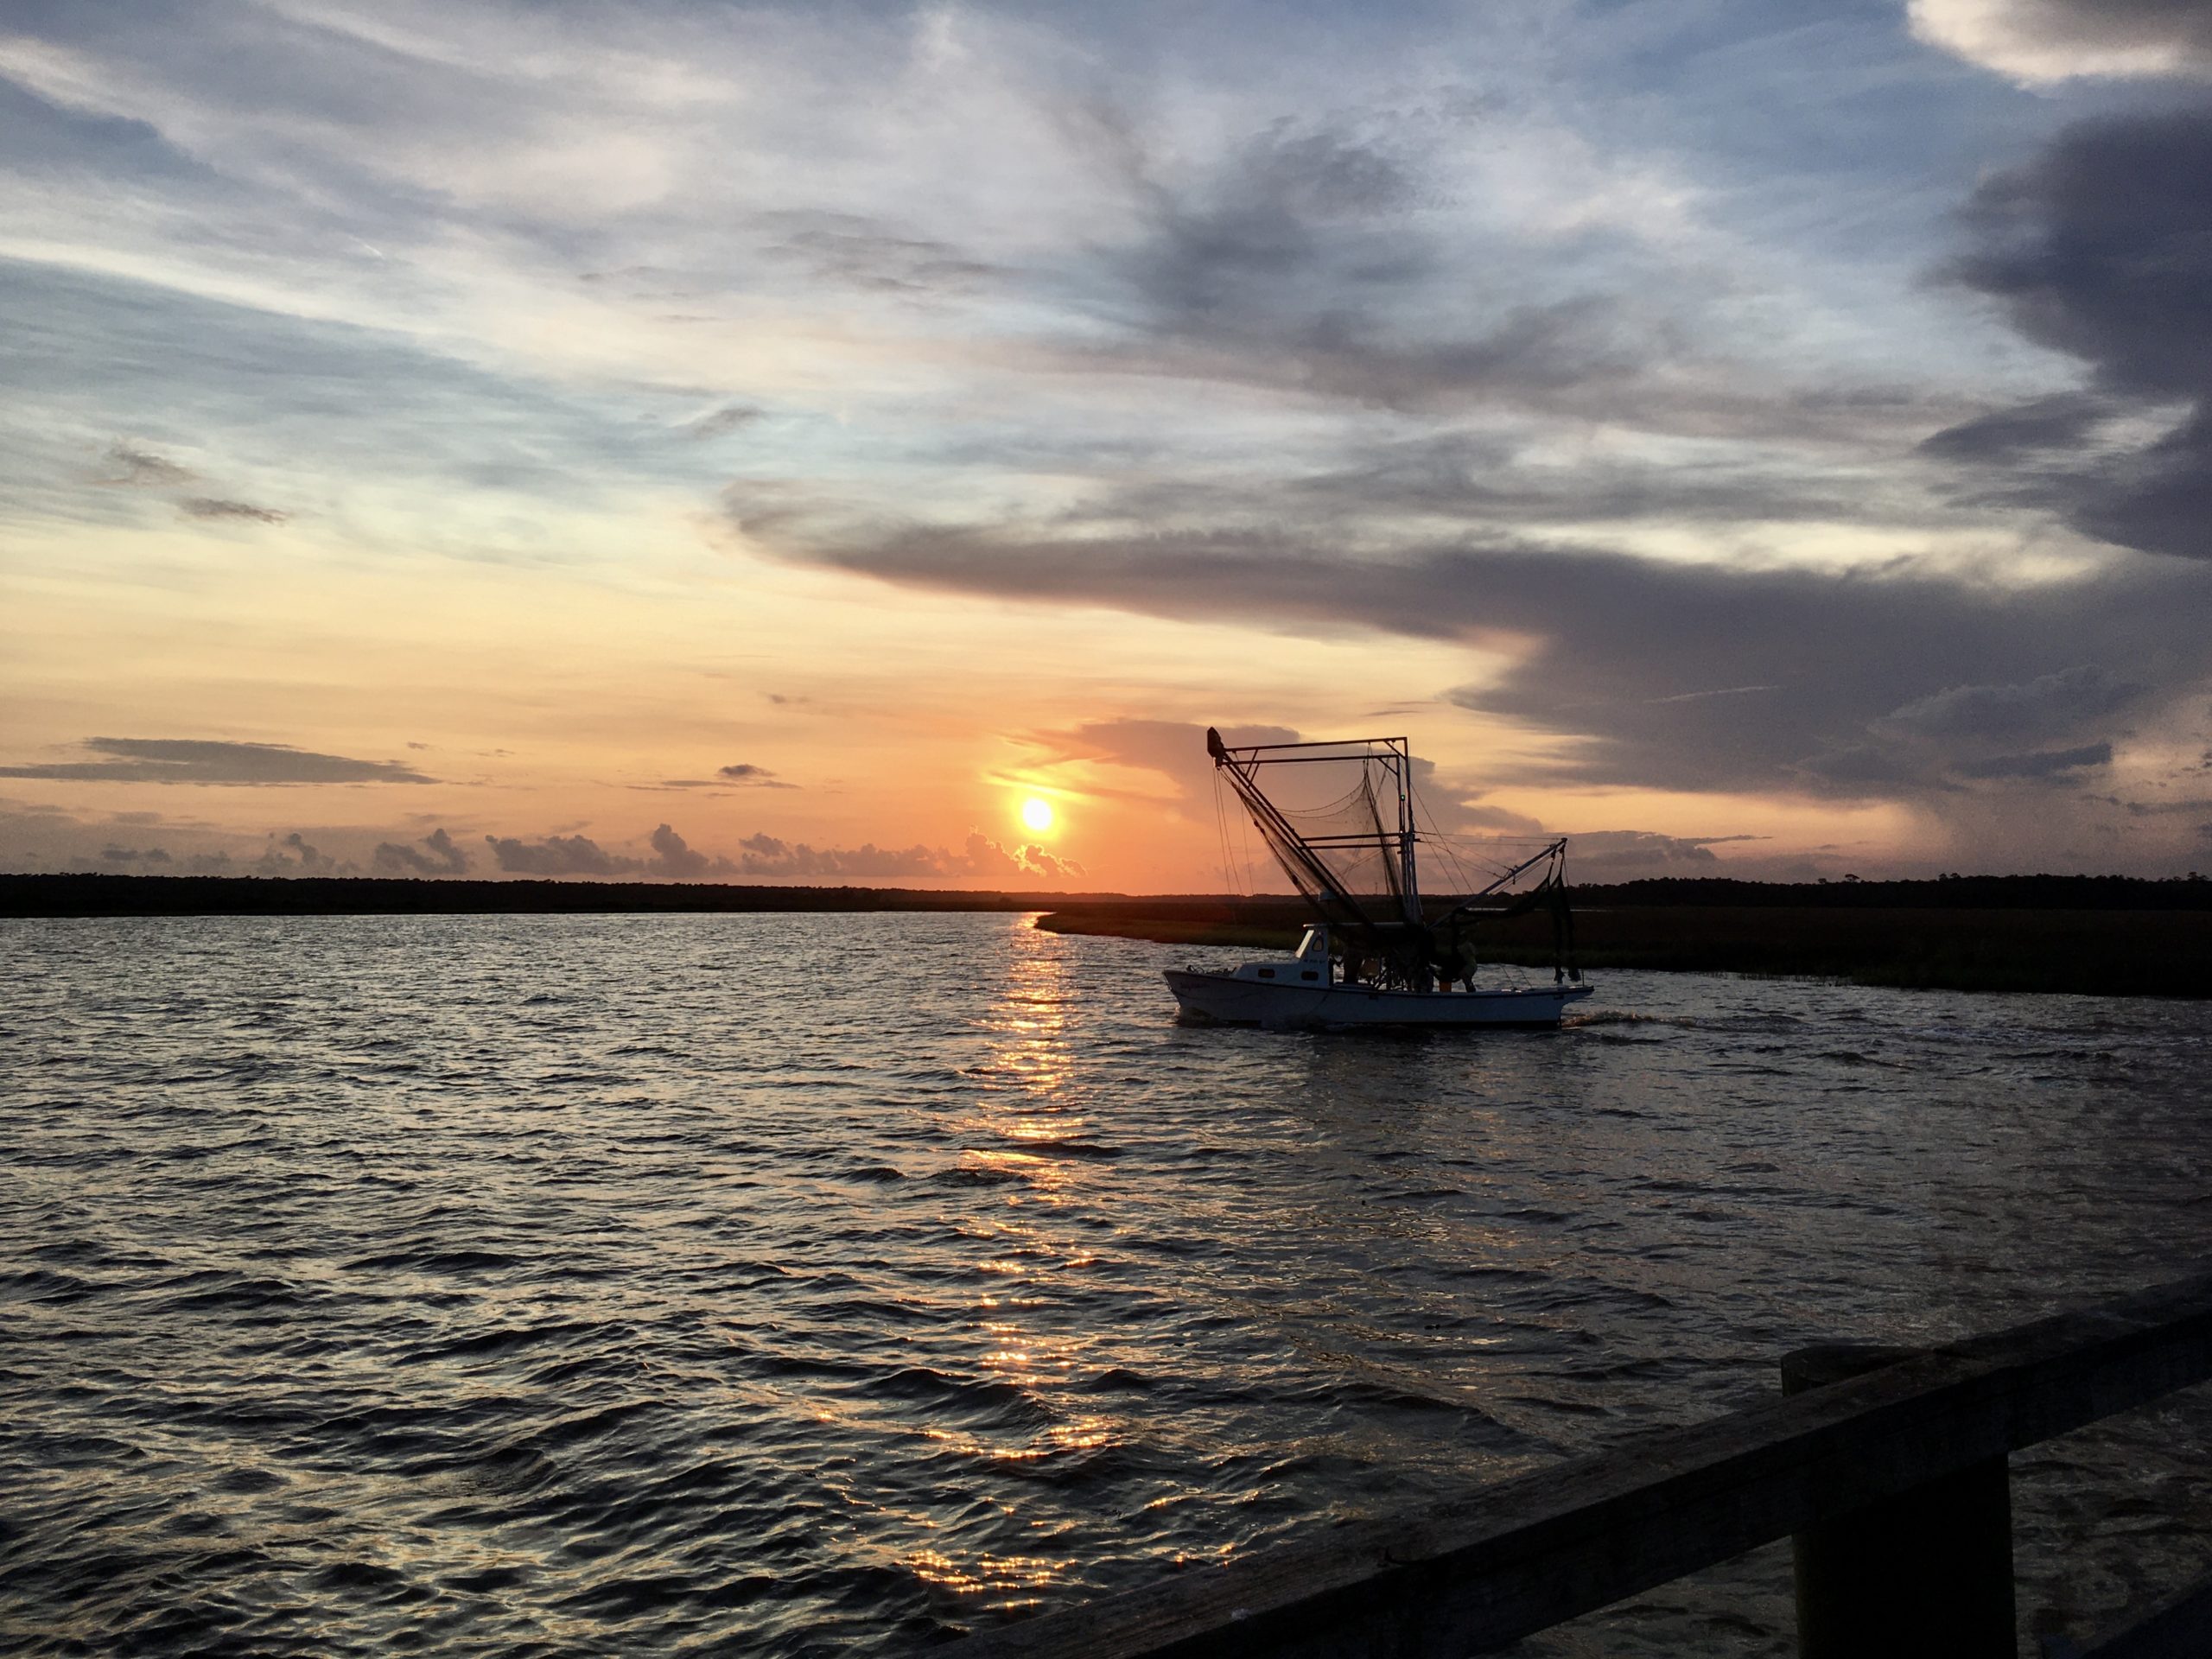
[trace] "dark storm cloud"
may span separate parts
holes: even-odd
[[[104,760],[0,767],[0,776],[60,780],[230,785],[269,785],[372,783],[427,784],[435,780],[394,762],[376,762],[302,750],[284,745],[192,740],[153,740],[99,737],[86,739],[82,746]]]
[[[1700,790],[1805,788],[1859,798],[1916,786],[1942,789],[1949,763],[2021,751],[2024,741],[2079,744],[2113,734],[2084,728],[2169,702],[2212,669],[2212,570],[2192,565],[2127,562],[2075,580],[2003,588],[1908,570],[1849,574],[1663,563],[1596,550],[1559,550],[1503,541],[1440,544],[1390,557],[1352,557],[1286,531],[1138,536],[1080,533],[1081,524],[984,528],[849,527],[792,543],[801,557],[903,583],[1057,603],[1103,603],[1143,613],[1384,632],[1499,646],[1518,655],[1499,682],[1453,692],[1460,705],[1588,741],[1526,778]]]
[[[2088,364],[2096,399],[2039,401],[1938,433],[1930,450],[2013,468],[1999,474],[2016,499],[2053,507],[2085,534],[2128,547],[2195,558],[2212,558],[2212,105],[2088,122],[2069,130],[2031,163],[1980,186],[1967,213],[1975,247],[1955,266],[1957,279],[1994,299],[2024,336]],[[2095,419],[2119,411],[2169,424],[2164,435],[2132,450],[2093,446],[2085,458],[2074,452]]]
[[[1949,426],[1931,435],[1919,446],[1923,453],[1941,460],[1971,461],[2009,461],[2076,448],[2088,440],[2095,428],[2119,410],[2112,400],[2079,393],[2062,393],[2036,399]]]
[[[464,874],[470,867],[467,854],[451,837],[448,830],[440,827],[421,840],[420,847],[387,842],[378,844],[373,855],[373,866],[378,872],[387,874],[410,874],[426,877]]]
[[[1946,740],[1963,739],[2001,743],[2031,741],[2117,713],[2139,698],[2145,689],[2140,682],[2095,665],[2083,664],[2019,684],[1953,686],[1894,709],[1877,722],[1884,730]]]
[[[2113,753],[2111,743],[2100,741],[2068,749],[1993,756],[1956,763],[1955,769],[1961,776],[1980,779],[2054,779],[2063,774],[2110,764]]]

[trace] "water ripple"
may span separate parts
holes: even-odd
[[[2154,1279],[2200,1249],[2212,1164],[2202,1110],[2208,1016],[2185,1005],[1878,992],[1818,984],[1621,974],[1561,1033],[1370,1040],[1176,1027],[1156,970],[1192,951],[1041,934],[1003,916],[115,919],[0,925],[0,1644],[11,1653],[619,1654],[683,1645],[779,1656],[896,1651],[1370,1513],[1384,1513],[1763,1395],[1783,1350],[1824,1338],[1933,1340]],[[2202,1408],[2188,1406],[2020,1460],[2024,1599],[2086,1607],[2150,1562],[2207,1548],[2189,1481],[2212,1469]],[[1767,1650],[1788,1624],[1771,1558],[1604,1616],[1605,1650]],[[2126,1529],[2126,1565],[2097,1554],[2100,1522]],[[1528,1651],[1583,1652],[1572,1629]]]

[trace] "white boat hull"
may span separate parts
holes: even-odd
[[[1198,1022],[1287,1027],[1553,1027],[1557,1026],[1567,1004],[1590,995],[1593,988],[1585,984],[1486,990],[1427,992],[1378,989],[1357,984],[1300,985],[1187,969],[1167,969],[1164,975],[1186,1019]]]

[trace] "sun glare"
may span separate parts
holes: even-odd
[[[1020,809],[1020,819],[1025,827],[1033,832],[1044,832],[1052,826],[1055,816],[1052,806],[1043,799],[1032,797],[1024,801]]]

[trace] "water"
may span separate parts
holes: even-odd
[[[1178,1028],[1156,970],[1205,951],[1035,933],[1018,917],[896,915],[117,920],[0,924],[0,1646],[13,1653],[884,1654],[1447,1493],[1762,1397],[1782,1351],[1815,1339],[1942,1339],[2175,1275],[2202,1253],[2212,1217],[2212,1012],[2182,1003],[1886,992],[1805,982],[1618,973],[1566,1032],[1367,1038]],[[2212,1552],[2196,1484],[2212,1467],[2204,1407],[2183,1403],[2018,1458],[2024,1618],[2087,1618]],[[1529,1643],[1530,1652],[1787,1649],[1786,1568],[1772,1553]]]

